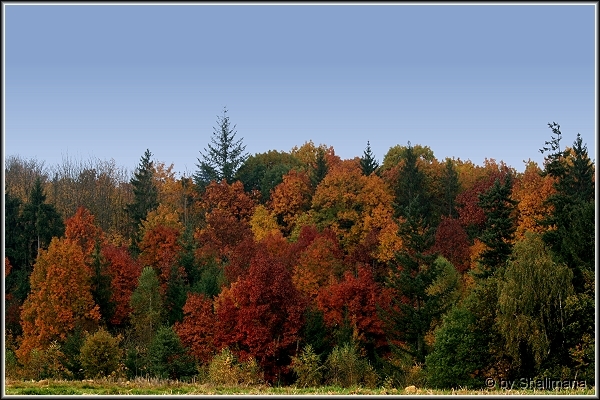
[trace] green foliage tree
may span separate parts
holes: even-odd
[[[516,243],[502,280],[499,284],[498,311],[497,321],[500,333],[505,337],[507,349],[517,363],[529,365],[527,357],[532,357],[538,369],[554,352],[566,351],[563,345],[564,337],[563,333],[565,316],[564,305],[567,298],[573,293],[572,272],[567,266],[555,262],[539,234],[527,232],[524,240]],[[522,371],[530,374],[535,371]]]
[[[361,169],[364,175],[367,176],[376,171],[379,166],[378,162],[375,158],[370,146],[369,140],[367,143],[367,147],[364,152],[362,158],[361,156],[360,163]]]
[[[133,189],[134,198],[132,203],[126,205],[126,209],[130,219],[131,227],[131,238],[132,240],[131,249],[136,255],[139,251],[138,245],[141,239],[140,234],[140,230],[141,222],[146,218],[148,213],[158,207],[158,190],[154,182],[154,167],[151,159],[152,153],[147,149],[141,159],[140,163],[135,172],[133,177],[130,182]]]
[[[442,213],[451,218],[457,217],[456,204],[456,197],[460,189],[460,184],[453,160],[447,157],[445,164],[444,174],[442,175],[440,184],[441,184],[443,192],[442,207]]]
[[[300,355],[292,357],[292,362],[291,367],[297,377],[296,385],[302,387],[316,387],[320,385],[323,377],[323,367],[321,364],[319,355],[315,353],[311,345],[309,343],[302,351]]]
[[[450,388],[469,387],[480,388],[483,384],[483,378],[477,372],[484,369],[488,361],[486,334],[476,326],[476,316],[464,307],[454,307],[444,318],[442,324],[435,332],[435,340],[432,351],[426,358],[426,366],[428,385],[438,388]]]
[[[149,372],[156,377],[164,379],[168,379],[189,380],[196,372],[196,367],[195,362],[183,346],[179,337],[170,326],[162,326],[157,331],[148,349],[148,362]]]
[[[556,179],[554,186],[557,192],[547,198],[546,203],[552,206],[554,211],[541,221],[542,225],[552,228],[544,232],[544,241],[549,245],[558,261],[564,262],[573,270],[575,290],[579,293],[583,291],[584,282],[583,270],[593,271],[595,258],[595,216],[595,196],[594,167],[587,153],[587,148],[582,142],[581,136],[578,134],[572,149],[560,150],[560,144],[561,136],[560,125],[553,123],[548,124],[555,136],[539,151],[543,154],[547,153],[543,175],[549,175]]]
[[[101,253],[100,243],[97,241],[93,252],[91,256],[91,265],[90,265],[92,273],[91,282],[92,295],[95,303],[99,306],[102,320],[105,324],[109,324],[115,312],[116,306],[112,298],[112,291],[111,276],[107,273],[108,264]]]
[[[101,329],[86,338],[80,351],[80,358],[84,373],[87,378],[97,378],[110,376],[118,371],[121,357],[121,350],[119,347],[119,339],[113,336],[103,329]]]
[[[223,109],[223,116],[217,116],[218,123],[218,127],[213,127],[213,135],[207,149],[204,149],[204,153],[200,151],[202,159],[198,158],[198,170],[194,176],[195,183],[201,188],[205,188],[211,181],[215,181],[219,182],[223,180],[230,184],[234,182],[234,178],[238,169],[249,156],[244,151],[246,146],[242,144],[243,138],[236,141],[235,137],[237,133],[235,130],[236,126],[230,127],[230,123],[226,108]]]
[[[509,172],[506,176],[503,183],[496,179],[493,186],[484,193],[479,195],[479,206],[484,210],[486,217],[486,222],[485,227],[479,238],[487,247],[480,256],[480,260],[482,271],[479,275],[484,278],[488,277],[498,269],[504,266],[510,255],[512,250],[512,243],[516,229],[515,217],[514,212],[517,202],[511,199],[512,185],[512,176]]]
[[[131,322],[137,338],[140,345],[148,345],[151,341],[163,320],[163,301],[160,294],[160,285],[155,270],[150,267],[145,267],[142,271],[137,287],[131,296],[130,305],[132,309],[131,318]]]
[[[43,189],[41,179],[38,177],[35,181],[34,185],[30,193],[28,202],[24,205],[21,218],[23,223],[25,239],[28,247],[28,251],[26,255],[26,265],[31,266],[35,260],[38,254],[40,249],[47,248],[50,242],[53,237],[60,237],[64,232],[64,224],[62,218],[53,206],[46,203],[46,196]]]
[[[341,346],[336,346],[329,355],[325,363],[327,381],[331,384],[337,386],[348,387],[362,385],[369,387],[373,387],[377,384],[378,377],[373,368],[366,358],[362,357],[357,345],[352,342],[348,342]]]
[[[261,196],[260,201],[264,204],[269,200],[271,191],[279,184],[283,181],[283,176],[294,168],[298,169],[302,167],[302,163],[294,156],[286,152],[281,152],[274,150],[263,153],[259,153],[248,157],[240,167],[234,177],[243,183],[245,192],[259,191]]]
[[[325,155],[325,149],[322,147],[318,147],[316,154],[316,160],[315,164],[311,167],[309,175],[312,186],[314,190],[318,185],[325,177],[327,174],[329,169],[327,163]]]

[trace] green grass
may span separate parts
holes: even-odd
[[[407,391],[403,388],[376,388],[372,389],[359,387],[347,388],[328,386],[309,388],[259,386],[243,387],[224,387],[207,384],[191,383],[185,383],[174,381],[145,380],[139,379],[131,382],[127,381],[112,381],[104,379],[92,381],[58,381],[53,380],[29,381],[7,380],[5,387],[5,395],[186,395],[233,395],[237,394],[254,395],[417,395],[596,395],[594,387],[575,390],[559,390],[549,391],[486,389],[482,390],[443,390],[419,388],[415,392]]]

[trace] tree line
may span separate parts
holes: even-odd
[[[202,376],[218,381],[229,375],[237,383],[376,385],[384,383],[438,387],[482,387],[486,378],[504,379],[546,377],[583,380],[594,385],[594,299],[595,189],[594,166],[579,134],[571,147],[562,147],[560,125],[548,124],[553,134],[540,150],[546,159],[542,168],[530,160],[521,174],[502,162],[486,159],[482,166],[458,159],[437,160],[428,145],[392,146],[379,164],[368,143],[362,156],[344,160],[332,148],[309,141],[286,152],[273,150],[249,156],[224,110],[207,148],[200,155],[197,174],[177,178],[171,166],[155,161],[148,149],[131,177],[113,162],[75,163],[69,159],[49,173],[40,161],[8,157],[5,166],[5,322],[7,374],[23,378],[121,376],[155,376],[182,380]]]

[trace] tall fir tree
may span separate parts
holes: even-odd
[[[152,153],[147,149],[141,159],[140,163],[135,172],[133,177],[130,182],[133,188],[134,199],[133,202],[127,205],[126,209],[130,219],[131,229],[131,249],[136,255],[139,251],[138,245],[141,239],[139,236],[140,232],[140,224],[146,217],[148,213],[158,207],[158,190],[154,182],[154,165],[151,159]]]
[[[328,172],[328,167],[327,162],[325,156],[325,149],[318,146],[316,154],[316,160],[310,171],[310,180],[314,191],[319,184],[323,179],[324,179]]]
[[[215,181],[219,182],[223,180],[230,184],[234,182],[234,178],[238,169],[248,157],[248,153],[244,153],[246,146],[242,144],[243,137],[236,141],[235,139],[237,132],[235,131],[236,125],[231,127],[226,107],[224,109],[223,116],[218,116],[218,126],[213,128],[213,135],[207,149],[205,147],[204,152],[200,151],[201,158],[198,158],[198,170],[194,176],[194,181],[199,188],[204,189],[211,181]]]
[[[584,271],[590,272],[594,270],[595,255],[595,197],[594,166],[588,155],[587,148],[582,141],[579,133],[571,149],[560,150],[560,144],[561,136],[560,125],[554,123],[548,124],[554,135],[550,141],[545,143],[546,147],[540,150],[542,154],[549,153],[545,160],[545,168],[541,175],[549,175],[556,179],[554,185],[556,193],[548,197],[546,204],[552,205],[553,211],[539,223],[552,229],[546,231],[543,236],[544,242],[549,245],[558,261],[566,263],[573,271],[573,275],[575,290],[579,293],[583,291],[584,283]]]
[[[367,147],[364,152],[363,156],[361,157],[360,162],[361,169],[364,175],[368,176],[375,172],[379,166],[379,165],[373,154],[371,148],[369,140],[367,143]]]
[[[443,192],[442,214],[452,218],[457,217],[456,206],[456,197],[460,189],[460,184],[453,160],[447,157],[444,172],[441,179],[441,183]]]
[[[479,206],[483,209],[486,216],[486,221],[484,229],[479,238],[487,247],[482,253],[480,257],[480,262],[482,269],[479,277],[486,278],[505,265],[511,253],[516,229],[516,224],[514,212],[516,207],[517,202],[511,198],[513,181],[512,174],[508,173],[505,177],[503,184],[497,178],[492,187],[485,192],[479,195]]]
[[[437,277],[438,271],[434,264],[436,256],[429,251],[435,240],[435,231],[431,221],[431,203],[429,199],[426,175],[418,168],[416,155],[410,143],[406,151],[405,162],[401,169],[396,190],[396,212],[400,219],[399,235],[403,243],[403,249],[396,254],[395,260],[391,265],[392,270],[386,283],[394,293],[393,302],[397,311],[383,312],[383,318],[386,322],[390,338],[404,342],[407,346],[403,349],[418,362],[424,362],[427,352],[425,336],[437,311],[427,290]]]

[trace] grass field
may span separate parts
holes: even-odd
[[[81,381],[64,381],[54,380],[28,381],[6,380],[5,385],[5,395],[12,395],[380,395],[583,395],[596,396],[595,387],[573,390],[549,390],[545,391],[489,389],[479,390],[437,390],[411,387],[398,389],[392,388],[379,388],[371,389],[359,387],[350,388],[330,387],[307,388],[258,386],[244,387],[222,387],[205,384],[138,379],[134,381],[89,380]]]

